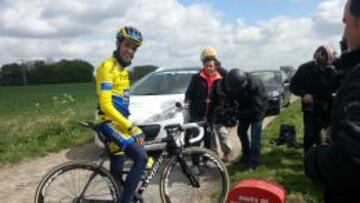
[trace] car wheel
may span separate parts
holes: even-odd
[[[267,115],[268,116],[272,116],[279,115],[281,111],[282,107],[282,102],[283,104],[281,97],[280,97],[278,101],[279,101],[277,105],[268,110]]]
[[[275,111],[276,114],[280,114],[282,107],[283,109],[284,101],[284,97],[282,94],[279,99],[279,105],[278,105],[276,110]]]
[[[274,107],[267,111],[267,116],[272,116],[279,115],[281,111],[281,108],[278,106],[274,106]]]

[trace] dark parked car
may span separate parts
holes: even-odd
[[[296,71],[293,66],[280,66],[280,70],[284,72],[287,76],[287,77],[290,81],[293,75],[294,75]]]
[[[263,82],[265,86],[266,91],[268,98],[268,104],[269,102],[267,115],[274,115],[279,114],[282,108],[288,106],[290,102],[290,96],[291,94],[289,90],[289,86],[290,82],[287,76],[284,71],[278,70],[261,70],[257,71],[253,71],[249,74],[259,77]]]

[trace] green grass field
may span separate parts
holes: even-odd
[[[0,87],[0,162],[4,163],[9,162],[16,162],[25,158],[56,151],[72,146],[82,144],[92,139],[92,135],[89,131],[78,126],[77,122],[81,120],[93,119],[96,106],[96,102],[94,85],[90,83],[81,83],[79,84],[71,84],[10,87]]]
[[[270,139],[278,137],[280,125],[283,124],[290,124],[295,125],[297,134],[297,140],[302,143],[303,128],[302,119],[302,114],[300,110],[300,102],[298,101],[289,106],[280,116],[276,117],[268,127],[263,131],[262,138],[262,164],[256,171],[244,172],[238,169],[245,168],[241,163],[237,163],[229,167],[229,173],[231,177],[231,183],[234,187],[240,180],[250,178],[259,178],[278,182],[285,187],[288,193],[288,203],[315,203],[322,202],[321,195],[321,190],[316,186],[305,176],[303,168],[303,152],[301,147],[298,149],[291,149],[284,146],[276,146],[270,143]]]

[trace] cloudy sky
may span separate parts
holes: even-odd
[[[246,69],[261,68],[277,68],[281,65],[292,65],[297,66],[301,63],[311,59],[313,51],[322,43],[330,43],[339,51],[338,42],[342,36],[343,26],[341,21],[345,0],[189,0],[63,0],[59,1],[51,0],[0,0],[0,65],[12,62],[18,62],[22,59],[40,59],[51,58],[55,60],[65,58],[69,59],[78,58],[86,60],[96,66],[111,54],[115,46],[115,34],[122,25],[132,25],[138,27],[142,32],[145,39],[144,46],[138,49],[133,65],[152,64],[162,66],[187,66],[200,65],[199,56],[202,49],[210,46],[216,48],[220,59],[227,68],[237,67]]]

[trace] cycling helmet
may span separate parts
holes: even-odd
[[[138,46],[142,45],[143,39],[141,32],[136,29],[136,28],[130,26],[126,26],[122,28],[117,32],[116,39],[120,42],[124,39],[126,39]]]
[[[203,62],[209,59],[209,58],[212,59],[216,59],[217,55],[217,53],[215,49],[211,47],[207,47],[209,48],[205,48],[201,53],[201,54],[200,58],[202,62]]]
[[[327,65],[332,64],[335,58],[336,53],[332,47],[328,44],[324,44],[317,48],[317,49],[314,54],[314,59],[317,64],[322,65]]]
[[[225,83],[226,87],[229,91],[235,93],[237,89],[238,90],[245,88],[246,84],[247,86],[248,81],[246,72],[236,68],[229,71],[226,77]]]

